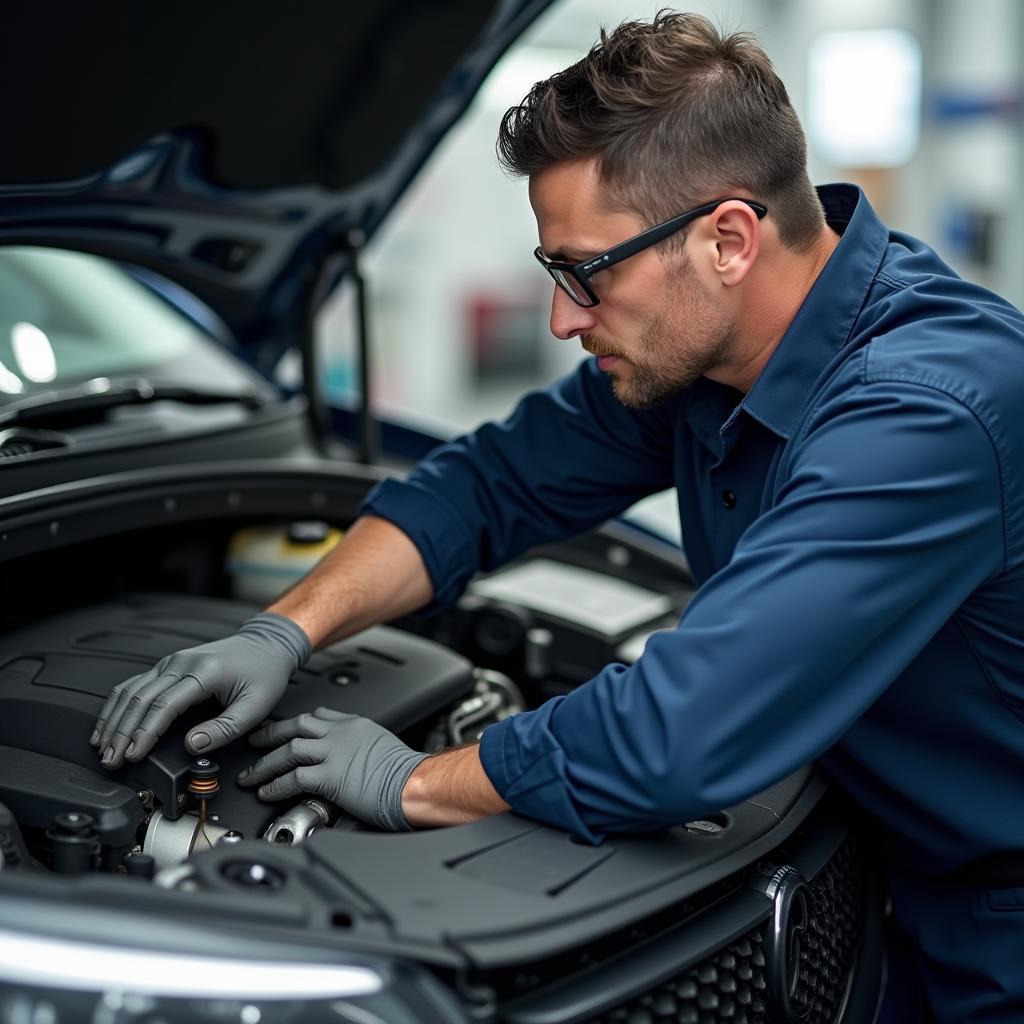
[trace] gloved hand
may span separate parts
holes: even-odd
[[[333,802],[349,813],[382,829],[399,831],[411,829],[402,810],[402,791],[414,768],[429,755],[412,750],[386,729],[365,718],[321,707],[312,712],[264,726],[249,741],[260,748],[282,744],[237,777],[240,785],[261,785],[257,795],[266,800],[278,800],[306,794],[316,795]]]
[[[172,721],[190,707],[210,697],[217,697],[224,706],[224,713],[191,729],[185,743],[192,754],[218,748],[258,725],[279,701],[292,674],[311,656],[311,643],[302,629],[290,619],[271,613],[260,613],[244,623],[236,634],[165,657],[149,670],[118,684],[111,692],[99,716],[90,744],[102,751],[102,764],[110,769],[121,767],[123,760],[138,761],[148,753]]]

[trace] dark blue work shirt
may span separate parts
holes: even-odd
[[[960,279],[925,244],[884,227],[857,188],[840,184],[818,190],[829,222],[843,238],[747,396],[705,379],[656,409],[623,408],[592,359],[547,391],[527,395],[507,422],[488,425],[437,450],[404,481],[386,481],[367,499],[365,510],[398,524],[420,549],[441,605],[455,599],[475,572],[498,566],[533,545],[588,529],[659,489],[676,486],[685,548],[700,588],[674,630],[654,635],[634,666],[612,665],[573,692],[487,729],[481,741],[482,766],[513,810],[593,838],[610,831],[653,829],[735,804],[815,758],[887,828],[896,860],[926,873],[942,873],[991,850],[1024,847],[1024,319],[994,294]]]

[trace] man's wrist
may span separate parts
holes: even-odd
[[[408,823],[414,827],[427,827],[462,824],[508,810],[509,806],[497,792],[484,771],[479,755],[479,744],[474,743],[443,751],[420,762],[410,776],[402,792],[402,809]]]

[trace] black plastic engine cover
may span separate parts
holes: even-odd
[[[145,761],[108,774],[87,742],[107,694],[114,685],[147,669],[167,654],[230,634],[258,609],[240,602],[176,595],[138,595],[118,601],[90,606],[33,624],[0,638],[0,744],[67,762],[102,774],[134,790],[149,789],[168,816],[177,817],[191,801],[187,794],[190,759],[182,743],[188,728],[218,713],[215,701],[197,706],[176,722]],[[434,642],[384,626],[364,631],[314,654],[305,667],[294,675],[285,694],[270,718],[284,718],[322,706],[369,717],[398,733],[428,720],[473,690],[472,665]],[[277,811],[234,785],[234,775],[259,755],[243,739],[212,753],[222,768],[222,792],[216,803],[224,820],[248,833]]]
[[[43,829],[51,824],[56,814],[72,811],[87,812],[103,845],[127,848],[134,842],[136,830],[143,820],[143,810],[135,791],[113,781],[108,777],[62,760],[15,748],[0,745],[0,797],[20,825]]]

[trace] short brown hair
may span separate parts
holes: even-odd
[[[653,224],[741,187],[767,205],[785,246],[801,251],[812,244],[824,224],[822,208],[807,174],[805,136],[786,90],[763,49],[749,32],[723,34],[701,15],[660,11],[651,23],[628,21],[602,36],[584,59],[534,86],[521,104],[509,109],[502,118],[497,145],[499,161],[512,174],[531,176],[559,162],[596,156],[613,205],[632,210]]]

